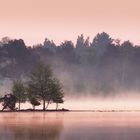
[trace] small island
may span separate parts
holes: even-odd
[[[9,112],[14,111],[19,112],[17,111],[23,112],[32,111],[70,111],[67,109],[63,109],[65,108],[59,109],[58,108],[59,103],[63,103],[64,101],[64,92],[62,88],[62,85],[58,79],[54,77],[52,69],[51,70],[50,66],[46,65],[41,61],[39,61],[36,66],[30,74],[27,81],[26,82],[22,82],[21,80],[14,81],[13,84],[11,92],[13,92],[12,93],[4,95],[3,97],[0,97],[0,102],[1,102],[3,107],[1,111],[2,112]],[[21,109],[21,103],[25,103],[26,101],[30,102],[32,104],[33,108],[27,109]],[[52,103],[54,103],[56,104],[56,108],[54,109],[48,110],[48,106]],[[43,104],[42,110],[38,109],[36,110],[35,107],[41,105],[42,102]],[[18,108],[16,108],[16,104],[18,104]]]

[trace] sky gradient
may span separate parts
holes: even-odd
[[[135,44],[140,44],[140,10],[139,6],[140,4],[140,0],[0,0],[0,38],[5,37],[3,36],[8,36],[12,38],[23,38],[28,46],[29,45],[41,43],[43,42],[45,37],[48,37],[49,39],[53,39],[56,45],[65,40],[71,40],[75,42],[78,35],[82,33],[86,36],[90,36],[91,41],[95,35],[99,32],[103,32],[104,31],[110,34],[114,38],[120,38],[122,41],[127,40],[131,40]]]

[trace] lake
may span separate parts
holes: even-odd
[[[13,112],[8,113],[4,112],[5,113],[0,113],[0,140],[140,140],[140,112],[43,112],[19,112],[11,113]]]

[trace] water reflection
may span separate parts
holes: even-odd
[[[140,140],[140,113],[138,112],[123,112],[119,113],[113,112],[107,113],[109,112],[93,112],[87,113],[89,112],[78,113],[74,112],[60,113],[61,112],[53,113],[55,112],[49,113],[45,113],[38,112],[34,113],[0,113],[0,140]]]
[[[94,113],[75,113],[75,117],[67,118],[67,130],[65,128],[65,134],[64,134],[62,139],[65,140],[89,140],[140,140],[140,113],[133,112],[127,113],[129,112],[123,112],[119,113],[113,112],[107,113],[109,112],[104,113],[104,112],[97,113],[93,112]],[[70,125],[68,122],[71,122]]]
[[[28,113],[29,114],[23,113],[4,113],[0,115],[0,140],[58,140],[60,136],[60,134],[63,128],[63,124],[62,119],[59,118],[58,119],[56,114],[53,114],[53,117],[50,116],[50,114],[48,115],[44,113],[32,113],[34,114]]]

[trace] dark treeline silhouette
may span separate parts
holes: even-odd
[[[0,45],[0,73],[1,79],[7,77],[11,79],[23,79],[27,77],[28,73],[32,70],[32,66],[40,59],[47,64],[51,66],[54,71],[54,73],[63,84],[64,86],[65,93],[71,95],[76,95],[83,94],[87,93],[92,94],[110,95],[111,93],[116,94],[121,91],[129,91],[131,90],[140,91],[140,46],[133,45],[130,41],[126,41],[122,43],[117,39],[112,39],[107,33],[103,32],[104,33],[98,33],[90,43],[89,37],[86,38],[82,35],[78,36],[77,40],[76,45],[71,41],[66,40],[59,45],[57,45],[52,41],[46,38],[42,44],[35,45],[31,47],[27,47],[22,39],[16,40],[12,40],[6,37],[1,40]]]

